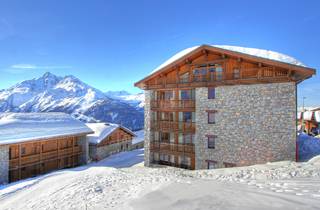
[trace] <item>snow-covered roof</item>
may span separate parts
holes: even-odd
[[[141,142],[144,141],[144,130],[140,130],[135,132],[134,132],[136,136],[132,139],[132,144],[136,144]]]
[[[319,123],[320,123],[320,111],[315,111],[314,113],[315,121]]]
[[[92,130],[88,128],[85,124],[73,118],[69,115],[64,113],[0,113],[0,145],[18,143],[26,141],[46,139],[55,137],[64,136],[84,134],[92,133]]]
[[[311,111],[307,111],[303,113],[303,119],[305,120],[309,120],[309,122],[312,118],[312,116],[313,112]]]
[[[222,49],[245,54],[262,58],[280,62],[286,63],[303,67],[308,67],[298,60],[290,56],[280,53],[268,50],[253,48],[235,46],[223,45],[207,45],[209,46]],[[176,61],[185,56],[193,51],[197,50],[199,48],[203,46],[201,45],[197,46],[196,46],[185,49],[179,52],[170,58],[155,69],[150,73],[152,74],[158,71]]]
[[[129,129],[125,127],[118,124],[106,123],[86,123],[87,126],[95,132],[92,134],[87,135],[87,140],[88,138],[89,143],[94,144],[98,144],[106,138],[113,132],[118,128],[121,128],[134,136],[136,135]]]

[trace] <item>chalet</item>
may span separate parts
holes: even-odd
[[[131,149],[132,139],[136,135],[132,131],[125,127],[117,124],[105,123],[87,123],[86,125],[94,131],[94,133],[87,136],[89,144],[89,155],[92,160],[97,161],[105,158],[112,154],[114,154],[123,151],[127,151]]]
[[[0,116],[0,183],[4,183],[11,182],[49,172],[54,170],[78,166],[87,163],[88,157],[88,144],[85,136],[93,132],[85,124],[64,113],[2,113]]]
[[[135,86],[145,90],[145,165],[161,164],[191,169],[205,169],[240,166],[263,163],[271,161],[295,160],[296,134],[296,103],[297,84],[315,75],[315,69],[306,66],[292,57],[272,51],[223,45],[202,45],[186,49],[178,53],[161,65],[140,81],[136,82]]]
[[[320,108],[313,108],[315,109],[307,110],[303,110],[302,112],[298,112],[297,115],[298,126],[298,130],[302,130],[309,134],[312,133],[316,134],[317,135],[319,134],[320,124]]]

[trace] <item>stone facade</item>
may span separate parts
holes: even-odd
[[[151,126],[150,128],[151,114],[151,97],[153,93],[153,91],[149,90],[145,90],[145,97],[144,116],[144,138],[144,165],[146,166],[150,166],[151,159],[150,150],[151,130],[150,132]]]
[[[90,154],[90,158],[93,160],[100,160],[105,158],[113,154],[123,151],[127,151],[131,149],[131,146],[132,142],[130,139],[129,141],[125,141],[108,145],[101,146],[93,145],[89,145]]]
[[[196,88],[196,120],[195,153],[196,169],[207,169],[207,160],[217,161],[215,167],[219,168],[224,166],[224,162],[235,164],[241,166],[264,163],[270,161],[295,160],[296,132],[296,84],[290,83],[278,83],[230,86],[222,86],[216,87],[215,91],[216,95],[215,99],[208,99],[208,87]],[[208,149],[207,140],[206,135],[216,135],[215,149]],[[215,124],[208,124],[208,117],[207,110],[216,110],[215,117]]]
[[[0,184],[8,183],[9,179],[9,146],[7,145],[3,145],[5,146],[0,146]]]

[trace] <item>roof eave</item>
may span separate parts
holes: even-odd
[[[175,61],[167,65],[153,73],[142,79],[134,84],[135,87],[143,88],[143,82],[144,82],[150,78],[160,74],[167,69],[174,66],[175,65],[183,60],[184,60],[190,56],[198,51],[202,50],[204,48],[209,50],[213,50],[227,53],[242,55],[241,56],[254,59],[258,59],[263,61],[266,63],[270,63],[270,65],[276,65],[276,66],[280,64],[286,66],[288,69],[297,70],[309,71],[310,76],[315,75],[317,69],[308,67],[296,65],[279,61],[274,60],[260,57],[243,53],[225,49],[220,48],[209,45],[204,44],[191,51],[182,57]]]

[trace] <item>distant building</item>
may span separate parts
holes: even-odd
[[[145,90],[145,165],[160,164],[191,169],[206,169],[239,166],[264,163],[271,161],[295,160],[296,136],[296,94],[297,84],[315,75],[315,69],[306,66],[292,57],[272,51],[232,46],[220,46],[202,45],[189,48],[179,52],[134,85]]]
[[[88,159],[88,144],[85,136],[93,132],[85,124],[73,118],[69,115],[62,113],[2,113],[0,116],[0,183],[11,182],[49,172],[54,170],[78,166],[87,163]]]
[[[94,133],[87,136],[89,144],[89,154],[91,159],[95,161],[103,159],[109,156],[109,155],[117,153],[123,151],[127,151],[131,149],[132,139],[135,135],[132,131],[125,127],[117,124],[105,123],[87,123],[86,125],[94,131]]]
[[[136,149],[144,148],[144,130],[138,130],[140,131],[136,131],[134,132],[136,136],[133,138],[132,143],[131,149],[133,150]]]
[[[305,110],[297,113],[298,126],[298,130],[300,130],[304,131],[309,134],[312,133],[318,135],[320,130],[320,108],[313,108],[309,110]]]

